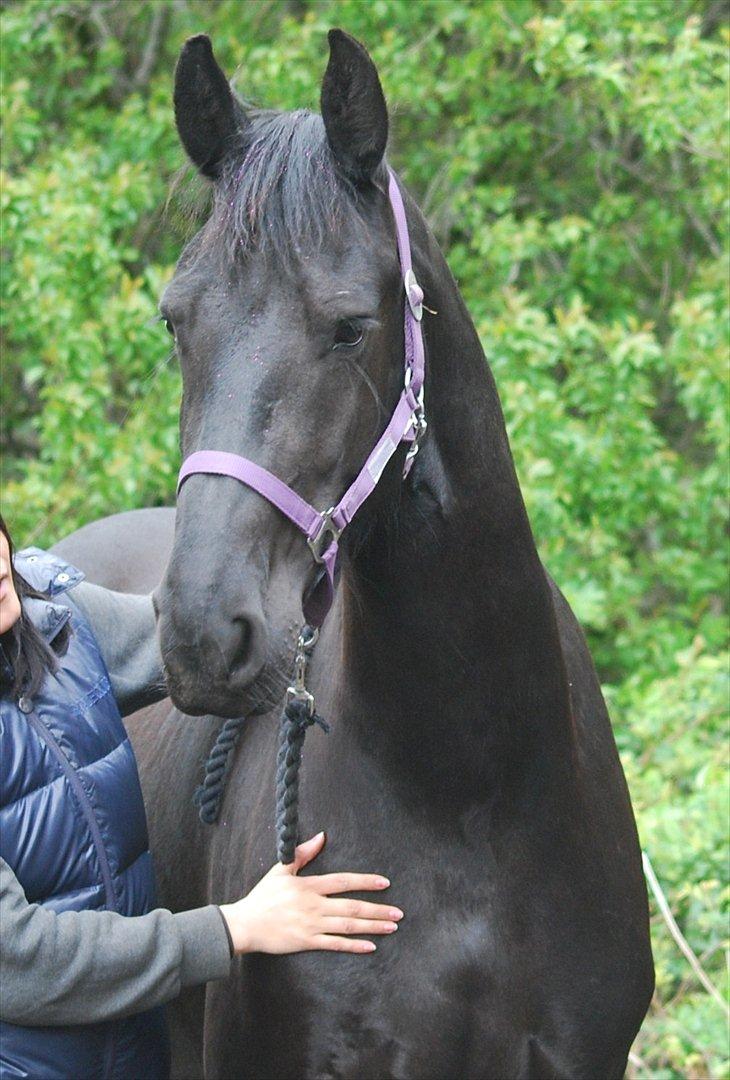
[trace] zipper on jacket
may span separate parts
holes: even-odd
[[[107,908],[118,912],[118,907],[114,891],[112,873],[100,828],[92,804],[75,768],[48,727],[34,710],[26,715],[29,722],[39,736],[49,747],[55,756],[79,801],[83,814],[87,821],[100,865],[105,893]]]

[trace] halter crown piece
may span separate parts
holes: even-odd
[[[390,421],[357,476],[337,505],[319,512],[275,475],[247,458],[229,452],[206,450],[194,452],[183,462],[178,479],[177,492],[192,474],[209,474],[229,476],[254,489],[280,510],[303,532],[315,562],[323,565],[325,572],[304,603],[304,615],[307,623],[298,637],[295,681],[288,689],[284,719],[285,731],[280,750],[280,796],[277,820],[279,827],[279,853],[283,862],[292,862],[296,836],[296,782],[286,784],[286,776],[297,772],[304,732],[311,723],[324,723],[315,713],[314,699],[305,684],[307,662],[334,599],[339,540],[344,530],[376,486],[388,462],[403,441],[410,444],[404,465],[403,477],[407,476],[427,427],[423,398],[425,355],[422,330],[423,294],[413,271],[410,240],[402,196],[394,173],[389,169],[388,195],[395,221],[398,252],[405,294],[404,317],[405,365],[404,386]],[[293,796],[293,813],[289,813],[288,827],[284,822],[287,792]],[[220,783],[225,774],[227,754],[216,781]],[[216,820],[217,803],[210,816],[203,820]],[[199,797],[202,817],[204,800]]]

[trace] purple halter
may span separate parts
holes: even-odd
[[[333,602],[338,545],[341,534],[376,486],[387,464],[401,442],[412,443],[405,460],[403,476],[407,475],[426,429],[423,395],[425,356],[421,322],[423,294],[413,271],[409,235],[401,193],[393,172],[389,169],[389,197],[395,220],[398,251],[406,297],[404,334],[405,340],[405,375],[404,388],[388,425],[370,454],[357,477],[337,505],[323,512],[317,511],[286,484],[266,469],[239,455],[221,451],[202,450],[193,453],[183,462],[178,479],[178,492],[186,479],[193,474],[210,474],[230,476],[257,491],[289,518],[304,534],[315,561],[324,565],[326,572],[321,582],[307,600],[304,613],[308,623],[316,630],[321,626]]]

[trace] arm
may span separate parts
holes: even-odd
[[[290,865],[275,864],[245,898],[219,908],[212,905],[176,914],[160,908],[142,917],[126,917],[113,912],[95,910],[57,913],[28,902],[11,868],[0,858],[0,1019],[28,1026],[79,1024],[118,1018],[162,1004],[176,996],[182,988],[229,975],[231,955],[257,951],[277,954],[319,950],[369,954],[377,946],[360,935],[388,935],[396,930],[403,913],[399,908],[339,896],[350,891],[380,891],[388,888],[389,881],[377,875],[351,872],[299,877],[299,871],[316,857],[326,842],[323,832],[296,848],[295,861]]]
[[[79,1024],[114,1019],[154,1007],[176,997],[184,987],[228,976],[230,968],[229,936],[219,908],[212,905],[175,915],[161,908],[141,917],[126,917],[114,912],[93,910],[56,913],[28,902],[12,869],[0,859],[0,927],[3,933],[0,954],[0,1019],[28,1026]]]
[[[87,582],[80,582],[69,593],[90,624],[109,672],[113,692],[122,715],[128,715],[167,696],[167,690],[156,631],[156,623],[151,595],[139,595],[116,592]]]

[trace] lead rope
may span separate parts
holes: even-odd
[[[276,790],[277,857],[282,864],[291,864],[294,860],[294,855],[297,842],[298,822],[299,773],[303,746],[307,728],[317,723],[325,732],[329,732],[329,725],[315,713],[308,710],[307,704],[303,701],[294,700],[286,705],[282,715],[280,744],[277,763]]]
[[[326,733],[330,730],[329,725],[315,711],[313,695],[306,689],[306,671],[309,658],[318,638],[318,630],[305,625],[298,637],[294,684],[288,687],[285,705],[282,716],[276,780],[276,809],[277,855],[282,864],[291,864],[294,860],[298,831],[299,770],[301,765],[302,751],[307,729],[316,724]],[[213,824],[218,820],[222,798],[230,769],[231,757],[246,717],[227,719],[217,737],[205,765],[204,780],[195,792],[194,801],[199,807],[199,818],[203,824]]]
[[[316,714],[314,697],[306,686],[306,675],[309,659],[319,636],[319,630],[306,624],[299,633],[295,661],[295,677],[293,685],[288,687],[281,725],[280,745],[277,762],[276,801],[277,855],[284,865],[293,863],[298,831],[298,810],[299,774],[303,745],[307,729],[316,723],[327,733],[330,727]]]
[[[193,801],[199,808],[199,820],[205,824],[214,824],[218,819],[226,782],[230,768],[231,756],[243,725],[246,721],[246,717],[226,719],[220,731],[205,763],[203,783],[195,790]]]

